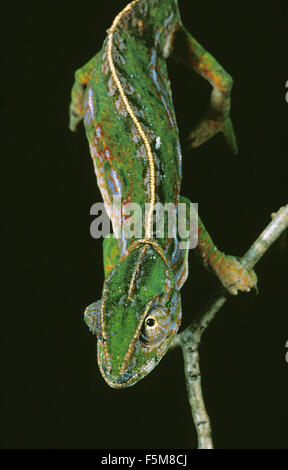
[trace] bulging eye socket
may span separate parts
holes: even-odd
[[[140,338],[143,343],[148,344],[154,344],[162,340],[165,335],[163,329],[163,325],[161,325],[160,317],[164,317],[169,314],[165,308],[161,306],[157,306],[152,309],[147,315],[143,323],[141,330]],[[157,318],[157,317],[159,317],[159,322]]]

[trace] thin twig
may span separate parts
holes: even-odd
[[[222,287],[211,299],[205,309],[195,317],[191,324],[180,334],[175,337],[170,346],[170,348],[181,346],[183,354],[187,391],[192,414],[198,437],[198,449],[212,449],[213,447],[211,427],[210,420],[205,407],[201,386],[201,376],[199,364],[199,354],[198,349],[202,334],[229,297]],[[248,270],[254,267],[269,248],[277,239],[288,226],[288,204],[278,210],[277,214],[272,214],[273,219],[264,230],[241,259],[240,262]]]
[[[193,418],[198,436],[198,449],[209,449],[213,448],[210,419],[205,408],[201,384],[201,376],[199,364],[199,359],[198,345],[191,340],[182,345],[187,392]]]

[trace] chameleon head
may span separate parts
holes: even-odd
[[[179,292],[175,287],[174,279],[172,271],[152,245],[141,245],[132,251],[117,265],[106,279],[104,285],[102,299],[86,308],[84,318],[91,331],[97,335],[98,362],[101,373],[108,384],[114,388],[123,388],[133,385],[148,374],[159,362],[167,350],[172,339],[180,326],[181,318],[181,305]]]

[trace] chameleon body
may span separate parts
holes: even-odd
[[[182,24],[176,0],[135,0],[117,15],[99,52],[82,68],[76,71],[70,108],[70,129],[75,130],[79,120],[83,119],[99,187],[116,236],[129,220],[124,209],[129,202],[138,203],[145,214],[145,202],[150,204],[147,218],[143,220],[144,232],[141,239],[129,238],[124,235],[106,238],[103,243],[104,268],[105,276],[102,298],[86,308],[84,318],[91,331],[97,335],[98,364],[103,377],[110,386],[116,388],[131,386],[149,373],[164,355],[181,322],[181,305],[180,290],[188,276],[188,251],[180,247],[178,237],[168,238],[166,224],[163,238],[155,238],[151,213],[158,202],[163,204],[184,202],[190,206],[189,201],[180,195],[182,173],[181,152],[179,136],[165,60],[170,56],[193,68],[212,83],[211,106],[203,120],[190,135],[191,146],[196,147],[221,130],[233,151],[238,151],[229,114],[232,79],[216,61],[186,30]],[[234,295],[239,290],[248,290],[255,285],[255,276],[244,269],[234,257],[225,255],[217,249],[200,219],[197,251],[204,265],[216,273],[226,288]],[[111,211],[114,196],[121,198],[121,212]]]

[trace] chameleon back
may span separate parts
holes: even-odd
[[[135,115],[149,141],[154,159],[156,188],[156,202],[177,204],[181,181],[181,153],[178,130],[173,106],[171,89],[165,60],[169,54],[171,38],[180,21],[177,5],[175,1],[160,2],[156,1],[139,1],[122,17],[113,34],[112,58],[121,85]],[[99,185],[108,215],[112,220],[115,234],[119,224],[125,225],[125,219],[113,218],[112,209],[113,195],[121,198],[122,207],[131,202],[140,204],[144,215],[144,203],[149,201],[149,187],[150,171],[146,148],[136,127],[124,104],[112,75],[108,57],[108,39],[106,38],[101,51],[97,54],[92,74],[86,89],[84,123]],[[123,239],[121,243],[121,254],[127,251],[127,240]]]

